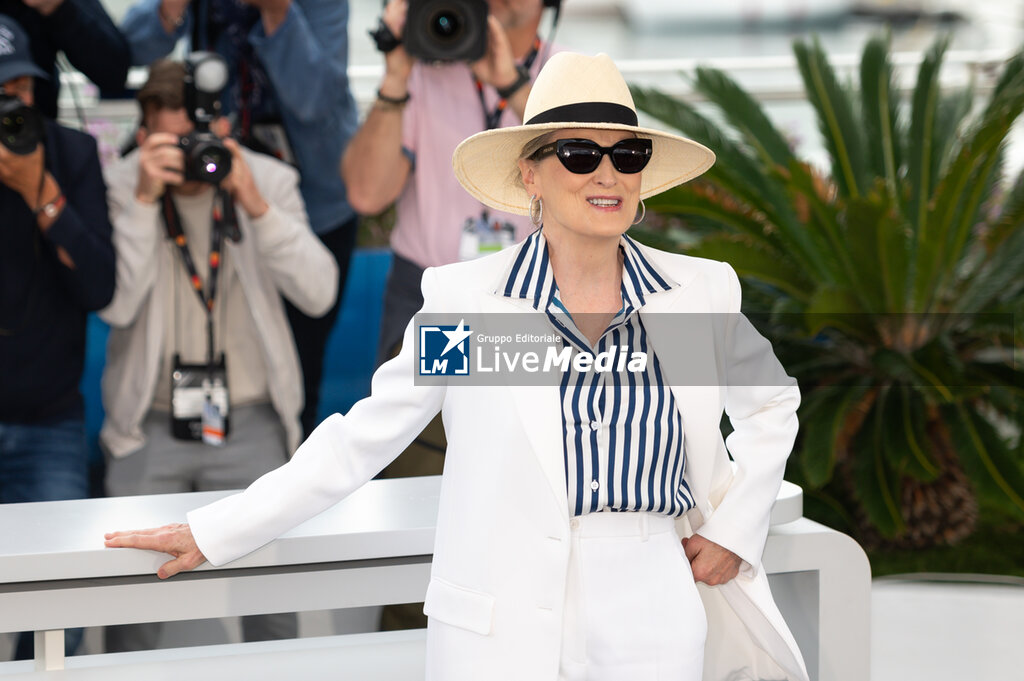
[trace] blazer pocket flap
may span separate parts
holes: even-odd
[[[488,594],[462,587],[435,577],[429,582],[424,604],[424,612],[428,617],[436,619],[449,625],[461,628],[483,635],[489,635],[492,628],[494,597]]]

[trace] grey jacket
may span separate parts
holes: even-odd
[[[241,242],[225,242],[226,266],[233,267],[242,286],[260,337],[272,403],[286,430],[289,452],[294,452],[302,436],[298,416],[304,400],[300,366],[282,301],[282,294],[309,316],[322,315],[335,303],[337,265],[332,255],[311,231],[298,186],[298,172],[273,158],[242,150],[258,187],[271,209],[255,221],[238,209]],[[105,174],[117,261],[116,289],[112,302],[98,314],[111,326],[101,390],[105,414],[99,441],[111,455],[123,458],[146,444],[140,425],[152,403],[157,382],[163,344],[169,336],[164,314],[171,292],[155,285],[175,263],[170,250],[160,246],[166,237],[159,204],[142,204],[134,196],[138,178],[138,149],[106,169]]]

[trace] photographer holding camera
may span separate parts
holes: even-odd
[[[89,495],[88,456],[85,434],[83,398],[78,388],[84,364],[87,313],[107,305],[114,291],[115,263],[102,174],[95,139],[44,118],[34,104],[34,79],[48,77],[32,60],[27,35],[17,21],[0,14],[0,220],[0,469],[0,504],[85,498]],[[16,659],[32,658],[32,635],[23,633],[17,642]],[[64,648],[71,655],[81,638],[81,630],[68,630]]]
[[[100,0],[0,0],[0,13],[17,21],[27,35],[30,43],[30,58],[45,76],[35,80],[34,87],[35,106],[47,117],[57,119],[60,82],[56,56],[62,51],[72,66],[80,71],[102,90],[111,94],[123,92],[130,64],[130,49],[127,41],[111,20]]]
[[[315,427],[324,352],[327,339],[339,313],[348,266],[356,237],[357,217],[347,201],[337,165],[346,144],[357,127],[357,111],[348,82],[348,0],[137,0],[120,25],[131,46],[133,63],[143,65],[170,54],[179,40],[186,39],[190,49],[217,52],[227,61],[229,78],[223,97],[224,113],[233,118],[235,134],[243,145],[294,164],[300,172],[300,188],[313,230],[336,258],[338,269],[336,303],[322,316],[313,318],[285,302],[303,370],[305,402],[301,418],[306,435]]]
[[[111,325],[102,389],[106,416],[99,438],[108,457],[107,490],[116,496],[241,488],[285,462],[303,437],[298,417],[302,402],[302,382],[296,350],[287,322],[282,296],[309,315],[320,315],[335,302],[337,267],[331,254],[310,230],[294,168],[269,156],[252,152],[226,136],[226,120],[215,117],[227,71],[222,59],[210,53],[192,53],[185,64],[164,60],[153,63],[147,82],[137,95],[143,117],[136,149],[108,169],[109,200],[118,260],[118,280],[113,302],[99,314]],[[242,618],[243,636],[248,641],[295,637],[297,629],[295,615],[286,613]],[[159,624],[112,627],[107,632],[108,652],[154,648],[158,642]]]
[[[490,211],[461,188],[451,170],[452,153],[460,141],[481,130],[519,125],[533,78],[551,53],[551,46],[540,39],[538,32],[545,6],[559,11],[560,0],[392,0],[386,5],[378,30],[372,34],[385,59],[385,73],[378,91],[378,98],[346,150],[341,165],[350,203],[362,214],[378,214],[396,201],[396,222],[390,239],[394,257],[386,288],[377,361],[378,365],[392,355],[409,320],[422,304],[420,280],[423,269],[467,259],[519,241],[534,229],[527,218]]]

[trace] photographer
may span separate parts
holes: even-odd
[[[479,237],[480,227],[503,236],[501,246],[517,242],[534,230],[527,218],[489,211],[460,187],[451,170],[452,153],[460,141],[481,130],[522,124],[522,113],[534,77],[553,50],[537,34],[545,6],[559,6],[550,0],[489,0],[486,22],[486,48],[483,57],[471,63],[460,61],[429,63],[409,56],[403,38],[409,6],[408,0],[390,0],[381,20],[387,31],[377,30],[377,45],[384,53],[385,71],[375,103],[346,150],[341,167],[351,204],[362,214],[378,214],[396,201],[397,216],[390,243],[395,257],[387,282],[377,361],[378,365],[392,355],[409,320],[422,304],[420,281],[423,269],[467,259],[496,246]],[[460,3],[466,7],[481,0]]]
[[[0,394],[0,504],[85,498],[89,492],[83,399],[79,387],[84,362],[87,313],[107,305],[114,291],[115,261],[102,177],[95,139],[43,118],[34,105],[34,79],[48,77],[31,60],[28,38],[18,22],[0,14],[0,189]],[[32,635],[23,633],[17,642],[16,659],[32,658]],[[81,630],[68,630],[65,640],[66,653],[72,654],[81,638]]]
[[[130,63],[129,43],[113,23],[99,0],[0,0],[0,13],[9,16],[19,23],[27,34],[31,45],[31,59],[41,70],[46,77],[35,80],[35,104],[45,116],[56,119],[58,114],[59,72],[56,62],[57,54],[62,51],[70,63],[104,91],[115,95],[123,91]]]
[[[315,427],[324,349],[340,308],[347,271],[356,236],[357,217],[345,198],[345,188],[337,172],[338,161],[357,124],[357,114],[348,79],[348,0],[139,0],[126,14],[121,27],[131,45],[134,64],[144,65],[170,54],[179,40],[186,39],[191,50],[215,51],[228,62],[229,80],[223,98],[224,112],[234,119],[235,133],[244,146],[270,154],[295,165],[301,174],[300,188],[313,230],[335,257],[339,267],[337,302],[321,317],[313,318],[285,303],[302,365],[305,399],[301,420],[307,435]]]
[[[109,202],[118,257],[117,286],[113,301],[100,315],[112,325],[102,389],[106,417],[99,438],[108,456],[107,489],[114,496],[234,489],[244,486],[286,461],[300,440],[301,377],[295,347],[287,324],[282,295],[310,316],[321,314],[334,303],[337,268],[332,256],[309,229],[295,170],[276,159],[241,148],[232,138],[220,139],[196,127],[217,101],[219,92],[199,92],[198,84],[211,82],[200,69],[225,69],[220,59],[208,54],[187,68],[167,60],[155,62],[138,97],[142,113],[137,149],[108,169]],[[248,641],[296,636],[294,614],[243,617],[243,636]],[[107,650],[113,652],[156,647],[159,625],[132,625],[107,629]],[[226,121],[216,118],[210,127],[223,135]],[[231,170],[221,179],[227,162]]]

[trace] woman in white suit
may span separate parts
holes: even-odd
[[[189,513],[187,524],[107,535],[107,545],[160,550],[176,556],[157,573],[164,578],[208,560],[216,566],[240,557],[337,502],[376,474],[441,410],[448,438],[431,580],[423,608],[428,616],[427,678],[446,681],[668,679],[675,681],[808,678],[802,658],[770,595],[761,562],[770,512],[794,438],[799,394],[764,340],[741,318],[739,282],[729,265],[651,250],[624,236],[643,213],[642,199],[698,176],[715,161],[709,149],[682,137],[640,127],[628,88],[610,58],[561,53],[551,59],[533,85],[522,126],[479,133],[459,145],[452,162],[462,185],[488,207],[530,215],[539,229],[520,245],[485,258],[425,271],[423,312],[460,316],[480,312],[484,321],[521,314],[521,331],[558,336],[558,349],[593,358],[614,349],[638,361],[623,372],[599,373],[593,361],[577,363],[549,386],[458,385],[458,380],[416,382],[416,319],[407,329],[402,353],[375,373],[371,396],[321,424],[288,464],[256,481],[247,491]],[[718,426],[724,409],[734,427],[726,448]]]

